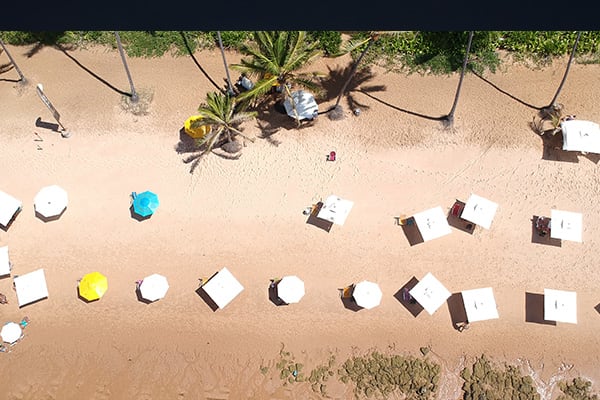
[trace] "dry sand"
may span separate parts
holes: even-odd
[[[0,291],[7,294],[11,303],[0,307],[3,322],[30,316],[25,339],[0,357],[1,397],[8,399],[251,399],[319,399],[307,383],[283,386],[275,367],[282,346],[309,370],[336,354],[338,360],[372,350],[417,355],[421,346],[431,346],[433,359],[445,366],[440,400],[460,397],[460,365],[485,352],[497,361],[530,364],[544,399],[556,398],[555,377],[582,375],[598,383],[600,358],[597,255],[600,233],[597,158],[549,151],[527,125],[536,111],[523,103],[541,107],[551,99],[563,73],[566,59],[535,71],[515,64],[482,79],[470,74],[465,79],[453,129],[444,130],[438,121],[416,115],[437,117],[449,111],[459,77],[391,74],[379,68],[350,95],[363,112],[354,118],[344,100],[346,119],[331,122],[324,114],[312,125],[296,130],[288,117],[271,111],[244,126],[246,134],[258,138],[244,148],[240,159],[228,160],[212,154],[201,162],[193,173],[176,150],[184,121],[214,88],[189,57],[128,60],[137,92],[153,94],[148,115],[136,116],[122,109],[120,92],[130,90],[118,52],[101,48],[62,51],[46,47],[28,57],[29,47],[8,47],[30,84],[22,88],[13,69],[0,75],[0,189],[22,199],[25,208],[7,231],[0,231],[0,242],[9,245],[14,275],[45,268],[50,298],[19,309],[10,278],[0,280]],[[448,306],[442,306],[432,317],[423,311],[415,318],[393,295],[413,277],[419,279],[430,271],[453,293],[490,285],[495,291],[500,319],[475,323],[462,334],[454,329]],[[479,228],[471,235],[456,229],[443,238],[411,246],[393,216],[418,212],[438,205],[447,211],[456,198],[465,201],[474,192],[500,204],[490,231]],[[599,120],[600,65],[574,65],[559,101],[580,119]],[[578,325],[526,322],[526,293],[542,294],[544,287],[578,291]],[[531,216],[550,213],[552,207],[584,213],[583,243],[564,242],[559,246],[532,243]],[[226,309],[213,312],[195,292],[199,277],[209,276],[226,265],[246,288]],[[305,222],[304,208],[333,193],[356,202],[345,224],[327,232]],[[365,278],[379,283],[385,295],[379,308],[351,312],[341,304],[337,289]],[[41,187],[57,183],[69,192],[70,206],[59,220],[45,223],[34,216],[33,197]],[[279,308],[267,299],[269,279],[295,273],[305,281],[307,293],[300,303]],[[134,281],[155,272],[167,275],[171,286],[166,298],[150,305],[136,300]],[[109,291],[100,301],[87,304],[76,298],[77,279],[96,269],[109,277]],[[150,189],[160,194],[161,207],[150,220],[139,222],[129,216],[129,193]],[[72,136],[66,140],[35,121],[54,122],[34,90],[40,82]],[[213,79],[222,83],[223,65],[219,52],[199,51],[194,55]],[[318,62],[312,69],[336,75],[351,61],[346,58]],[[353,399],[352,386],[330,383],[328,393],[334,399]],[[319,109],[331,107],[342,81],[324,82],[330,90]],[[325,162],[325,154],[337,150],[337,162]],[[230,53],[231,64],[239,57]]]

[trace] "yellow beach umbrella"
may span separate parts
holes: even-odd
[[[201,116],[191,116],[185,121],[184,125],[184,129],[187,134],[191,137],[197,139],[201,139],[212,130],[210,125],[203,125],[191,126],[195,123],[203,119]]]
[[[108,288],[107,277],[98,272],[92,272],[83,276],[78,285],[79,295],[83,298],[88,301],[98,300],[104,295]]]

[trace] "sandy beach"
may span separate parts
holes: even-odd
[[[243,126],[245,134],[256,139],[247,143],[237,161],[210,154],[190,173],[189,153],[177,152],[183,123],[214,88],[190,57],[128,58],[129,66],[137,91],[153,95],[147,115],[136,116],[123,109],[121,92],[130,90],[118,51],[95,47],[62,51],[48,46],[28,57],[29,47],[7,47],[28,80],[26,87],[16,82],[18,75],[13,69],[0,74],[0,189],[22,200],[24,209],[6,231],[0,229],[0,245],[8,245],[15,276],[44,267],[50,297],[19,309],[10,277],[0,280],[0,292],[6,294],[10,304],[0,306],[1,323],[31,318],[24,339],[0,357],[3,399],[319,399],[307,382],[284,386],[276,367],[282,347],[308,370],[327,361],[332,353],[340,363],[352,354],[364,354],[373,349],[388,353],[420,356],[419,347],[430,346],[429,358],[444,366],[438,400],[461,397],[461,367],[483,353],[500,362],[529,366],[543,400],[558,397],[557,378],[581,376],[600,383],[600,325],[597,265],[600,227],[598,158],[548,149],[528,125],[537,110],[551,100],[564,72],[566,59],[533,70],[519,64],[504,65],[496,74],[466,75],[452,130],[433,119],[449,112],[459,76],[400,75],[372,67],[373,76],[350,94],[362,112],[354,117],[344,99],[345,118],[334,122],[325,115],[298,130],[289,117],[271,110]],[[456,331],[447,304],[433,314],[412,315],[394,295],[413,278],[420,279],[430,271],[452,292],[492,286],[501,318],[473,323],[468,331]],[[393,218],[440,206],[447,213],[456,199],[465,201],[473,192],[500,204],[490,231],[478,227],[472,235],[454,228],[450,235],[412,246]],[[599,122],[600,65],[573,65],[559,102],[579,118]],[[527,322],[526,294],[542,294],[545,288],[577,291],[578,324]],[[531,222],[533,215],[549,215],[552,208],[583,213],[583,243],[564,241],[559,246],[538,243]],[[246,289],[225,308],[214,312],[196,292],[199,278],[209,276],[226,266]],[[308,223],[302,210],[332,194],[355,202],[344,226],[334,225],[329,232]],[[379,283],[384,295],[380,307],[355,312],[344,307],[337,289],[365,279]],[[69,193],[69,206],[59,220],[45,223],[34,215],[33,198],[41,187],[57,183]],[[276,307],[268,298],[270,278],[297,274],[306,284],[306,296],[297,304]],[[165,298],[151,304],[140,303],[135,293],[135,281],[153,273],[165,274],[171,287]],[[77,280],[95,270],[108,276],[109,290],[98,302],[86,303],[77,298]],[[149,220],[139,222],[130,215],[130,193],[151,190],[159,195],[161,206]],[[55,122],[34,89],[40,82],[72,137],[66,138],[35,121]],[[223,62],[218,51],[197,51],[195,58],[216,82],[224,82]],[[351,62],[350,57],[319,61],[309,68],[333,75]],[[352,386],[335,380],[327,385],[330,399],[354,399]],[[332,106],[343,82],[324,81],[328,94],[319,101],[320,112]],[[326,154],[335,150],[337,161],[326,162]],[[229,64],[239,60],[239,54],[227,53]],[[0,64],[9,61],[0,53]]]

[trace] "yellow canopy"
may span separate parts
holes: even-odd
[[[98,272],[92,272],[83,276],[78,285],[79,295],[88,301],[98,300],[104,295],[107,290],[108,286],[107,277]]]
[[[191,116],[185,121],[184,125],[184,129],[187,134],[191,137],[197,139],[203,138],[205,135],[211,131],[211,125],[198,125],[194,127],[191,125],[195,122],[202,120],[202,116]]]

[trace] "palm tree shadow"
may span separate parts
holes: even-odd
[[[114,91],[122,95],[130,97],[133,95],[128,92],[120,90],[98,75],[85,66],[70,54],[66,51],[72,48],[67,48],[63,45],[57,43],[56,48],[58,49],[66,56],[70,59],[81,68],[102,83]]]
[[[358,93],[359,92],[389,107],[407,114],[426,119],[430,120],[439,121],[444,121],[447,119],[447,115],[439,116],[432,116],[424,114],[419,113],[405,109],[399,107],[378,98],[374,96],[366,91],[362,89],[358,89]]]
[[[475,71],[471,68],[471,72],[477,77],[501,93],[505,95],[523,105],[529,108],[539,111],[540,111],[545,107],[542,107],[536,106],[526,102],[523,100],[502,89],[496,85],[492,82],[485,78],[480,74]]]
[[[50,31],[44,31],[42,32],[34,32],[34,37],[37,41],[32,48],[28,50],[25,54],[27,58],[31,58],[40,51],[46,46],[52,46],[57,44],[58,40],[64,35],[65,31],[58,31],[54,32]]]
[[[365,67],[358,70],[352,78],[347,87],[345,95],[349,109],[353,110],[358,107],[369,109],[367,105],[360,103],[352,93],[359,91],[363,91],[367,93],[381,92],[386,90],[386,86],[382,85],[362,86],[366,83],[372,80],[375,76],[370,67]],[[321,81],[325,91],[325,100],[330,101],[337,97],[346,80],[354,67],[352,62],[345,67],[337,69],[332,69],[328,66],[329,72],[329,79]]]
[[[14,69],[14,66],[11,64],[13,63],[8,63],[0,65],[0,74],[3,74],[8,72]],[[1,78],[0,81],[17,83],[18,81],[19,83],[20,79],[15,79]],[[2,53],[0,50],[0,54]]]
[[[199,68],[202,73],[217,89],[219,91],[225,94],[227,92],[215,82],[204,69],[195,57],[191,48],[189,44],[188,40],[183,31],[181,31],[179,32],[182,38],[187,51],[197,67]]]

